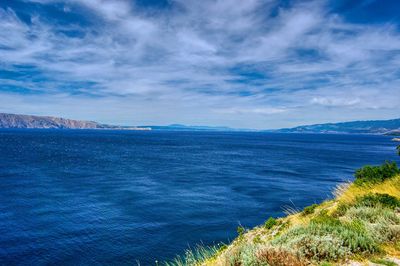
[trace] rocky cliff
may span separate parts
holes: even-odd
[[[74,120],[56,117],[44,116],[22,115],[16,114],[0,113],[0,128],[32,128],[55,129],[108,129],[116,129],[120,127],[101,124],[91,121],[86,121]]]

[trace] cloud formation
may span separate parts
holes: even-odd
[[[26,0],[19,3],[30,11],[23,13],[20,7],[0,5],[0,111],[58,115],[126,124],[163,124],[176,123],[222,125],[258,128],[270,128],[317,122],[390,117],[400,113],[400,35],[397,24],[392,21],[381,23],[356,23],[348,21],[343,14],[333,11],[329,1],[292,1],[289,5],[276,0],[250,0],[246,1],[228,0],[171,0],[162,8],[145,7],[134,1],[78,0],[67,1],[55,0]],[[50,9],[59,13],[51,15]]]

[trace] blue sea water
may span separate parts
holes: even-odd
[[[288,205],[298,209],[329,197],[332,190],[338,183],[351,179],[354,169],[366,164],[379,164],[385,160],[397,160],[394,145],[387,136],[349,135],[279,134],[248,132],[210,132],[64,131],[40,130],[1,130],[0,135],[0,265],[86,265],[90,264],[115,265],[136,265],[137,260],[143,265],[153,265],[155,261],[170,259],[198,243],[209,244],[229,241],[235,237],[238,223],[248,228],[262,223],[270,216],[283,216],[282,206]]]

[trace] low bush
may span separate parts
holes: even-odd
[[[312,204],[312,205],[305,207],[303,211],[302,210],[302,215],[304,216],[314,213],[314,212],[316,208],[317,206],[318,208],[318,204]]]
[[[375,222],[376,219],[382,215],[382,209],[388,209],[393,210],[400,207],[400,201],[399,199],[388,194],[372,193],[367,194],[356,198],[355,202],[351,203],[339,203],[336,209],[333,211],[332,216],[336,218],[344,216],[350,209],[352,213],[358,213],[359,216],[361,218],[370,222]],[[354,218],[358,216],[351,215]]]
[[[385,208],[379,204],[376,206],[353,206],[348,209],[342,219],[355,221],[357,220],[362,223],[373,240],[378,243],[386,243],[395,241],[400,239],[400,218],[393,209]]]
[[[354,184],[359,186],[363,185],[374,184],[382,182],[399,174],[400,174],[400,170],[395,162],[385,162],[383,165],[379,166],[366,166],[357,170],[355,174],[355,179]]]
[[[371,254],[379,251],[378,243],[370,236],[362,221],[355,219],[351,222],[342,222],[336,218],[323,213],[312,219],[308,225],[300,227],[294,228],[272,241],[273,244],[286,249],[296,250],[301,257],[314,261],[333,261],[345,258],[352,254],[363,253]]]
[[[344,241],[337,236],[327,232],[323,232],[319,225],[309,225],[311,226],[294,228],[287,233],[276,239],[271,243],[283,249],[291,250],[295,250],[298,256],[304,260],[319,261],[323,260],[334,261],[350,256],[350,249],[344,245]]]
[[[373,194],[374,193],[369,193],[361,197],[356,198],[356,202],[355,205],[357,206],[378,207],[376,206],[383,207],[393,209],[400,207],[400,200],[395,197],[392,196],[387,194],[381,194],[377,193]]]
[[[396,241],[400,240],[400,226],[398,225],[393,225],[386,223],[382,221],[375,224],[371,224],[368,226],[373,234],[373,238],[377,241],[381,243],[392,243]]]
[[[261,235],[258,235],[253,238],[253,243],[256,245],[264,243],[263,242],[260,236]]]
[[[311,224],[318,224],[334,226],[340,226],[341,224],[340,220],[334,217],[330,216],[325,213],[323,213],[315,217],[311,220]]]
[[[271,217],[265,222],[264,226],[266,229],[270,229],[277,224],[277,220],[275,218]]]
[[[266,248],[259,251],[258,250],[257,256],[259,263],[259,264],[263,265],[274,266],[304,266],[308,265],[305,261],[301,260],[299,256],[292,252],[282,249]]]
[[[244,245],[243,247],[242,245],[240,252],[239,265],[248,266],[256,266],[260,265],[261,266],[256,255],[257,254],[257,250],[255,246],[253,245]]]
[[[340,217],[346,214],[347,210],[352,206],[350,204],[340,203],[339,203],[336,209],[333,211],[332,216],[335,217]]]

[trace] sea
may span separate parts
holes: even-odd
[[[69,130],[0,130],[0,265],[155,265],[173,258],[198,245],[212,245],[232,241],[237,235],[237,226],[250,228],[263,223],[270,217],[283,217],[285,209],[300,210],[306,206],[332,197],[332,192],[338,184],[352,180],[355,169],[367,164],[376,165],[388,160],[400,162],[394,144],[389,136],[373,135],[303,134],[287,134],[256,132],[191,132],[155,131]]]

